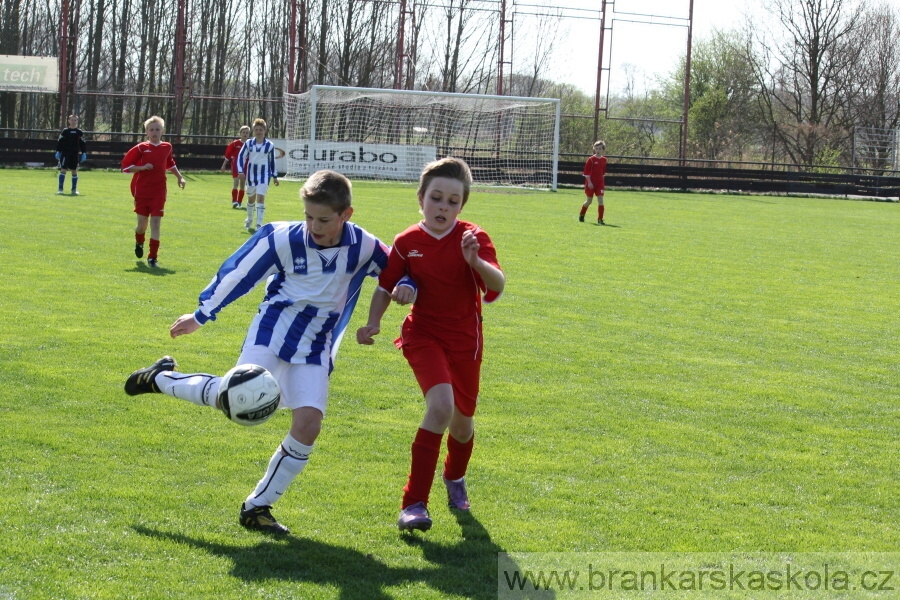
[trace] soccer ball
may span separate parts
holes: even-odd
[[[268,420],[277,409],[280,401],[280,388],[273,375],[263,367],[251,364],[237,365],[225,374],[220,383],[218,395],[219,406],[226,416],[233,422],[246,426],[258,425]]]

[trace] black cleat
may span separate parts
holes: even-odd
[[[124,388],[126,393],[132,396],[149,393],[162,393],[155,381],[156,376],[163,371],[173,371],[177,370],[177,362],[170,356],[164,356],[156,361],[150,366],[136,371],[131,374],[126,381]]]
[[[603,219],[598,219],[598,224],[601,225],[605,225],[605,221],[604,223]]]
[[[262,506],[245,508],[246,505],[242,505],[240,513],[240,524],[247,529],[252,530],[256,530],[278,535],[285,535],[290,533],[289,529],[277,522],[270,512],[272,506]]]
[[[135,247],[134,252],[136,257],[138,258],[142,258],[144,253],[142,244],[136,244]]]
[[[149,267],[154,268],[158,267],[158,262],[156,258],[147,258],[147,263]]]
[[[584,222],[585,218],[584,220],[584,215],[579,215],[579,222]]]

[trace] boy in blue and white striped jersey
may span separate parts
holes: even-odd
[[[267,123],[261,118],[257,118],[253,124],[253,131],[254,137],[246,141],[238,156],[238,176],[242,182],[246,180],[247,209],[247,216],[244,226],[247,230],[254,231],[262,226],[265,209],[265,199],[270,181],[277,187],[279,183],[275,166],[274,145],[266,136],[267,130]],[[254,216],[256,223],[254,227]]]
[[[257,364],[269,370],[281,386],[281,405],[292,410],[291,429],[275,450],[265,474],[241,507],[240,522],[245,528],[286,535],[289,530],[274,519],[269,510],[306,465],[320,430],[327,403],[330,374],[339,345],[366,276],[376,277],[387,264],[389,247],[351,221],[351,183],[340,173],[324,170],[311,175],[301,190],[305,214],[305,222],[274,222],[264,226],[225,261],[199,298],[198,310],[181,316],[169,329],[173,338],[196,331],[204,324],[215,319],[220,310],[266,280],[266,293],[251,323],[237,364]],[[176,371],[176,361],[167,355],[146,368],[133,372],[124,386],[127,394],[163,393],[203,406],[216,407],[221,377],[201,373],[185,375]],[[404,305],[406,294],[393,299]]]

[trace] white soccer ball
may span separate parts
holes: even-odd
[[[237,365],[225,374],[220,383],[218,395],[219,406],[226,416],[233,422],[246,426],[258,425],[268,420],[277,409],[280,401],[280,387],[272,374],[261,366],[251,364]]]

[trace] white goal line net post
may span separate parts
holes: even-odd
[[[417,181],[424,165],[438,158],[453,156],[464,159],[470,166],[475,184],[549,188],[556,191],[559,146],[560,100],[556,99],[329,86],[316,86],[302,94],[285,94],[286,144],[286,178],[299,180],[320,169],[333,169],[353,179],[388,179],[402,181]]]

